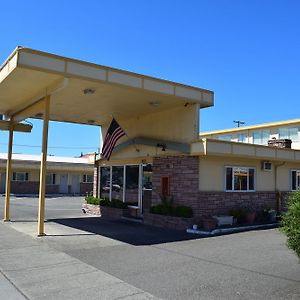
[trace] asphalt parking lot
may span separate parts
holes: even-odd
[[[35,243],[30,247],[45,247],[54,255],[63,255],[87,268],[92,268],[102,273],[96,277],[105,276],[126,284],[126,290],[137,290],[136,294],[129,294],[126,299],[152,299],[151,297],[168,299],[300,299],[300,265],[298,259],[285,245],[285,237],[276,229],[246,232],[216,237],[202,238],[182,232],[155,228],[125,221],[111,222],[102,220],[97,217],[89,217],[81,213],[82,197],[62,197],[46,199],[46,236],[42,238],[35,237],[37,209],[37,198],[12,198],[12,223],[0,223],[0,236],[5,236],[5,243],[0,245],[0,252],[3,256],[0,260],[0,271],[29,299],[50,299],[50,292],[59,299],[94,299],[90,293],[90,285],[85,286],[85,282],[82,278],[79,283],[80,291],[86,289],[86,293],[73,294],[69,298],[65,295],[71,295],[67,287],[59,294],[53,294],[56,286],[52,286],[42,294],[34,290],[35,282],[43,277],[44,271],[42,267],[34,269],[34,276],[25,279],[15,270],[22,269],[27,275],[32,264],[21,261],[22,267],[16,263],[12,269],[11,262],[5,260],[4,250],[19,244],[13,239],[20,240],[20,245],[25,243]],[[61,285],[54,277],[72,280],[80,274],[67,279],[63,269],[56,268],[51,275],[51,280],[47,279],[47,284]],[[0,215],[2,218],[3,206],[3,198],[0,198]],[[94,283],[104,290],[106,285],[101,286],[102,279]],[[27,251],[26,244],[22,250],[23,255]],[[110,300],[123,297],[111,296]],[[10,234],[5,234],[8,227]]]

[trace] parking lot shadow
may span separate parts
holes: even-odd
[[[125,220],[115,220],[117,221],[105,220],[100,218],[90,217],[86,217],[84,218],[74,218],[52,219],[48,219],[48,222],[54,222],[66,226],[91,233],[103,236],[136,246],[160,244],[171,242],[195,239],[200,238],[198,236],[181,231],[161,228],[151,226],[132,222]]]

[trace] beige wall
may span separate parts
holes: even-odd
[[[255,191],[274,191],[278,189],[282,191],[286,191],[290,190],[290,173],[291,169],[300,169],[300,163],[285,163],[282,167],[280,162],[273,162],[273,166],[272,171],[265,171],[261,170],[261,160],[246,159],[227,157],[200,156],[199,169],[199,187],[200,191],[225,191],[225,173],[224,166],[237,166],[254,167],[256,171]],[[275,173],[276,165],[278,165],[277,170],[277,186],[275,189]]]
[[[124,130],[128,136],[123,138],[119,142],[125,141],[129,138],[140,137],[145,137],[186,143],[198,138],[199,126],[199,105],[195,104],[190,104],[185,107],[182,103],[182,105],[172,109],[167,110],[140,116],[140,117],[123,121],[119,121],[117,117],[116,118],[120,125]],[[102,135],[103,141],[109,124],[105,124],[107,125],[102,127]]]
[[[113,153],[111,157],[109,162],[105,161],[104,163],[109,164],[113,164],[117,161],[121,161],[123,165],[124,160],[127,163],[142,163],[146,162],[148,163],[152,162],[152,158],[157,155],[162,156],[173,155],[177,155],[181,153],[172,150],[166,149],[166,151],[162,151],[161,148],[154,147],[142,145],[130,145],[124,149],[120,150],[115,153]]]

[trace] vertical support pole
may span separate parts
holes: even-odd
[[[11,183],[12,165],[11,160],[12,162],[12,157],[13,137],[13,125],[11,125],[9,129],[9,134],[8,153],[6,171],[6,183],[5,202],[4,221],[9,221],[10,219],[10,201]]]
[[[44,101],[45,105],[44,115],[43,122],[43,127],[42,150],[41,157],[40,174],[39,197],[38,221],[38,236],[44,236],[45,234],[44,228],[45,210],[45,200],[46,178],[46,171],[47,157],[48,135],[49,118],[50,106],[50,96],[46,96]]]

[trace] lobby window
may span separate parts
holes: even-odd
[[[29,173],[27,172],[13,172],[13,176],[12,180],[15,181],[28,181],[29,179]]]
[[[294,191],[299,190],[300,186],[300,170],[292,170],[291,173],[291,190]]]
[[[93,183],[93,175],[90,175],[84,174],[82,178],[82,182],[85,183]]]
[[[255,190],[254,186],[255,178],[255,170],[254,168],[244,167],[225,167],[225,190],[228,191],[253,191]]]
[[[52,174],[54,173],[50,174],[47,174],[46,177],[46,184],[49,185],[55,185],[56,183],[56,174]]]

